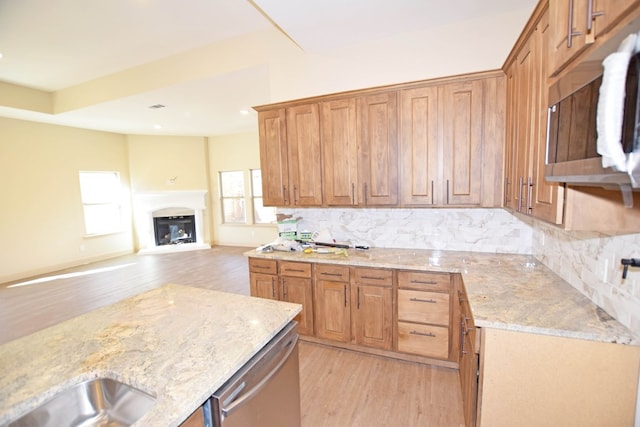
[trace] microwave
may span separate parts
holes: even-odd
[[[611,74],[607,75],[602,62],[612,53],[617,52],[623,42],[628,45],[640,28],[632,26],[628,30],[613,37],[588,55],[585,59],[549,87],[545,180],[576,185],[596,186],[611,189],[622,190],[625,205],[631,206],[633,198],[631,191],[640,191],[640,94],[638,82],[640,67],[640,52],[632,52],[628,64],[619,65],[616,77],[619,83],[613,87]],[[610,135],[612,127],[616,130],[615,137],[603,138],[602,135]],[[611,106],[615,107],[615,114],[610,114]],[[636,36],[640,41],[640,33]]]

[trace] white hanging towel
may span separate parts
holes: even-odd
[[[602,167],[612,167],[619,171],[627,171],[627,159],[621,143],[624,107],[626,77],[628,65],[632,54],[636,51],[637,34],[630,34],[621,43],[618,51],[607,56],[603,62],[604,69],[602,82],[599,92],[596,121],[597,127],[597,151],[602,157]]]

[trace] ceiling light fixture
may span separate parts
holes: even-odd
[[[167,106],[160,104],[155,104],[150,106],[147,108],[153,109],[157,109],[164,108]]]
[[[248,115],[249,113],[249,111],[245,109],[241,110],[240,109],[240,114],[244,115]]]
[[[154,129],[162,129],[162,126],[160,124],[156,124],[152,127],[154,127]]]

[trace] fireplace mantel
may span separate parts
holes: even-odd
[[[204,241],[204,226],[203,213],[206,208],[206,190],[190,190],[188,191],[173,191],[134,193],[133,198],[133,207],[136,229],[139,245],[139,254],[160,253],[204,249],[209,249],[210,245]],[[154,212],[171,209],[192,211],[195,218],[196,236],[196,242],[177,245],[164,245],[160,246],[156,244],[153,220]]]

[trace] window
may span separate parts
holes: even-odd
[[[254,223],[259,224],[276,222],[276,213],[274,207],[263,207],[262,188],[262,184],[261,169],[251,169],[252,185],[252,197],[253,207]]]
[[[120,182],[119,175],[117,172],[79,172],[81,196],[84,211],[85,231],[87,235],[91,235],[112,233],[122,231],[122,216]]]
[[[245,196],[244,183],[244,171],[227,171],[225,172],[220,172],[220,190],[223,214],[223,222],[234,224],[246,224]]]

